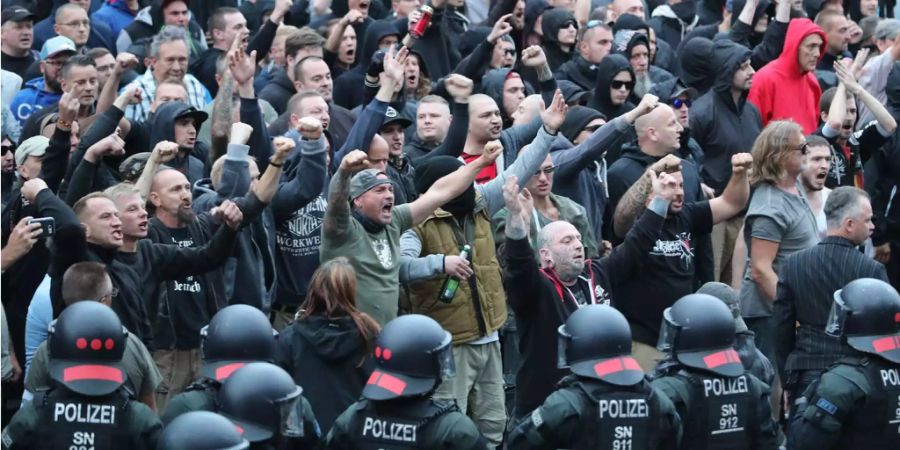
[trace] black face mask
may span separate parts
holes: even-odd
[[[368,233],[379,233],[385,229],[385,226],[375,222],[366,216],[362,214],[355,209],[353,209],[351,213],[354,218],[359,222]]]
[[[670,7],[674,13],[680,20],[684,22],[689,23],[693,22],[695,15],[696,9],[693,0],[687,0],[671,6]]]

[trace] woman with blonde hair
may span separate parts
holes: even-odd
[[[306,298],[293,323],[282,332],[279,338],[277,355],[278,363],[291,374],[297,384],[304,389],[304,395],[309,401],[323,430],[329,430],[336,417],[358,399],[374,366],[370,356],[372,347],[379,330],[378,324],[368,315],[360,311],[356,305],[356,273],[347,258],[339,257],[322,264],[313,275],[308,288]]]

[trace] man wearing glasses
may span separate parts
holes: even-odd
[[[59,6],[53,10],[49,17],[35,24],[34,29],[34,48],[38,48],[50,39],[56,36],[64,36],[73,40],[81,53],[90,48],[103,47],[110,50],[114,49],[115,39],[109,25],[101,21],[94,21],[88,18],[90,3],[80,3],[64,0],[58,0],[53,3]]]
[[[69,58],[77,52],[75,43],[67,37],[59,36],[46,41],[40,53],[41,58],[40,69],[42,76],[26,82],[22,90],[16,96],[10,106],[12,112],[19,124],[23,125],[28,117],[34,112],[48,106],[58,103],[62,93],[60,84],[61,68]]]

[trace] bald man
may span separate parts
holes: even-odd
[[[610,6],[608,17],[608,22],[615,22],[620,17],[625,14],[631,14],[638,17],[642,20],[646,20],[646,14],[643,0],[614,0]]]

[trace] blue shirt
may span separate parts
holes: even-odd
[[[50,295],[51,278],[46,274],[43,280],[36,290],[34,295],[29,305],[26,318],[25,337],[25,369],[26,377],[33,357],[41,343],[43,343],[48,337],[48,327],[53,319],[53,310]]]

